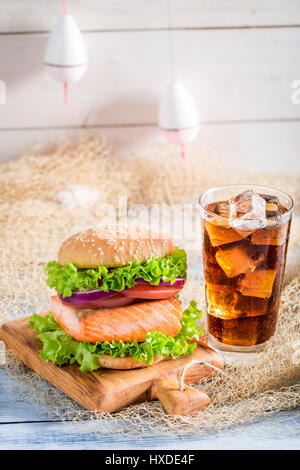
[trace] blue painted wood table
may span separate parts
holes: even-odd
[[[300,449],[300,435],[299,431],[300,415],[297,411],[278,413],[272,423],[266,419],[259,420],[253,425],[245,425],[237,430],[226,431],[216,434],[203,434],[198,437],[193,436],[173,437],[166,435],[136,436],[116,433],[110,434],[101,434],[101,429],[95,434],[90,432],[89,427],[90,423],[73,423],[46,418],[40,409],[26,401],[18,401],[16,396],[12,398],[6,388],[13,379],[8,379],[5,370],[0,368],[0,382],[6,384],[5,388],[0,387],[0,449],[103,449],[107,450],[128,449],[245,449]],[[288,423],[282,420],[289,417]]]

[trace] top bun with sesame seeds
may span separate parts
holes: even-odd
[[[153,232],[149,227],[130,225],[108,225],[84,231],[75,234],[63,242],[58,254],[58,263],[63,266],[71,262],[79,268],[96,268],[100,266],[111,267],[120,267],[137,260],[144,264],[149,258],[156,257],[164,257],[175,252],[175,245],[171,239],[158,233]]]

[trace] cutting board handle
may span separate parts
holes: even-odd
[[[208,395],[201,391],[193,387],[186,385],[183,391],[179,391],[179,382],[175,376],[168,376],[166,377],[154,382],[151,389],[152,398],[158,398],[163,407],[168,414],[185,416],[202,409],[209,405],[210,400]]]

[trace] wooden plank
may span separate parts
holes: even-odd
[[[299,449],[299,413],[295,412],[282,412],[277,415],[278,419],[290,417],[290,428],[283,428],[275,422],[270,424],[270,419],[262,420],[255,423],[255,429],[249,425],[245,425],[235,430],[233,429],[228,432],[224,432],[174,437],[167,434],[159,435],[154,431],[148,431],[148,435],[141,436],[128,433],[119,434],[121,423],[116,426],[115,431],[105,435],[106,429],[104,425],[98,425],[92,422],[80,423],[28,423],[0,425],[0,449],[7,449],[96,449],[113,450],[122,449],[126,450],[133,449],[196,449],[200,450],[215,449]],[[147,422],[145,418],[145,432],[147,429]]]
[[[33,404],[20,399],[21,392],[28,386],[24,383],[18,384],[16,380],[8,377],[5,369],[0,367],[0,424],[28,422],[36,422],[49,421],[49,418],[45,412],[46,411],[39,408]],[[54,421],[55,417],[52,418]]]
[[[92,123],[120,124],[149,122],[149,118],[156,121],[157,105],[162,82],[168,75],[168,50],[167,32],[127,33],[96,33],[86,34],[84,38],[87,46],[89,57],[89,66],[85,75],[81,81],[70,86],[68,107],[63,105],[63,86],[49,76],[43,65],[43,57],[47,39],[47,35],[2,36],[0,43],[0,55],[2,59],[1,78],[6,84],[6,104],[0,107],[0,128],[9,128],[60,126],[79,126]]]
[[[68,12],[73,15],[81,30],[91,30],[140,29],[144,28],[167,27],[167,17],[166,2],[159,0],[127,0],[125,3],[124,0],[85,0],[71,0],[67,2],[68,6]],[[0,22],[0,32],[49,31],[63,12],[62,1],[58,0],[45,0],[41,1],[31,0],[2,0]]]
[[[292,171],[300,171],[300,161],[296,149],[300,149],[300,122],[274,122],[214,124],[201,125],[198,140],[187,146],[187,156],[190,149],[199,150],[199,158],[203,158],[208,150],[213,153],[220,162],[221,168],[226,164],[229,171],[238,168],[240,172],[242,166],[245,171],[260,171],[270,173]],[[79,137],[91,135],[105,135],[114,152],[125,158],[129,158],[134,154],[142,156],[147,148],[148,154],[153,148],[153,152],[158,152],[161,145],[167,145],[158,128],[154,126],[136,127],[132,126],[123,128],[87,129],[47,129],[37,130],[33,129],[13,131],[0,131],[0,137],[2,144],[0,151],[0,162],[19,156],[26,151],[37,152],[45,146],[55,147],[58,142],[66,138],[76,141]],[[173,154],[176,156],[176,146]]]
[[[41,343],[38,339],[35,331],[30,329],[28,317],[3,324],[0,329],[0,337],[6,345],[22,362],[65,393],[82,406],[90,410],[113,412],[132,404],[150,400],[159,395],[152,390],[152,384],[156,381],[161,380],[171,374],[179,376],[184,365],[193,360],[204,361],[210,363],[216,367],[223,368],[223,360],[220,355],[205,345],[198,345],[192,355],[163,361],[143,369],[127,370],[118,370],[100,369],[90,373],[82,373],[77,365],[68,365],[60,368],[51,363],[46,363],[40,356]],[[203,364],[197,364],[190,367],[185,374],[185,382],[189,384],[198,382],[202,377],[214,375],[214,371]]]
[[[193,31],[173,31],[174,64],[175,76],[179,76],[186,83],[198,106],[201,121],[218,121],[226,122],[231,121],[300,118],[300,107],[292,103],[292,84],[300,74],[300,62],[296,60],[300,45],[300,28],[292,29],[231,30]]]
[[[299,448],[299,436],[296,430],[300,423],[300,417],[297,411],[284,412],[278,413],[277,420],[291,418],[288,431],[285,427],[284,433],[279,424],[271,424],[269,419],[256,421],[255,430],[249,425],[245,425],[235,431],[207,435],[176,437],[159,435],[154,431],[151,435],[139,437],[127,434],[123,435],[117,434],[120,429],[120,423],[116,427],[116,433],[105,434],[107,428],[102,424],[95,425],[95,423],[73,424],[57,422],[42,422],[57,418],[46,415],[48,410],[37,407],[26,401],[18,401],[18,388],[13,396],[0,386],[0,449],[7,449],[57,448],[66,449],[89,449],[100,448],[107,449],[162,448],[174,449],[243,448],[273,448],[276,442],[276,448]],[[12,387],[16,385],[15,380],[11,379],[7,382],[5,373],[0,367],[0,382]],[[147,428],[147,422],[145,418],[145,431]],[[97,429],[97,437],[93,432]]]
[[[277,1],[271,0],[242,0],[183,0],[171,0],[171,9],[172,21],[171,23],[173,27],[189,27],[193,28],[202,27],[229,27],[252,26],[291,25],[299,23],[300,4],[298,0],[281,0]]]
[[[47,35],[3,36],[0,42],[1,78],[6,84],[7,93],[6,104],[0,107],[0,128],[11,129],[29,127],[121,125],[155,123],[157,119],[157,108],[160,95],[166,82],[170,77],[169,44],[167,31],[144,32],[98,33],[84,34],[89,55],[90,63],[86,74],[80,82],[70,86],[69,106],[64,106],[62,85],[49,76],[43,66],[43,57]],[[300,40],[300,28],[283,29],[188,31],[173,31],[173,43],[175,76],[181,78],[189,88],[199,109],[201,120],[205,122],[274,119],[291,119],[300,118],[300,106],[291,103],[292,83],[300,74],[299,50]]]
[[[92,135],[101,136],[106,136],[107,141],[112,148],[114,152],[121,154],[124,158],[128,158],[132,152],[138,151],[147,145],[154,143],[165,143],[164,139],[157,127],[151,126],[141,127],[132,126],[128,127],[121,127],[100,129],[96,128],[82,129],[78,128],[72,129],[61,128],[53,129],[38,129],[16,130],[0,130],[0,140],[4,143],[0,148],[0,161],[4,161],[15,158],[27,152],[37,153],[44,148],[54,148],[56,144],[67,138],[76,142],[79,138]]]
[[[299,0],[293,0],[243,0],[169,0],[171,19],[171,26],[176,27],[220,27],[241,26],[288,25],[295,24],[299,18]],[[81,29],[86,30],[146,29],[151,28],[166,28],[168,24],[167,2],[160,0],[129,0],[125,2],[121,0],[72,0],[68,2],[68,10],[75,18]],[[55,23],[62,10],[61,1],[57,0],[40,1],[30,0],[2,0],[0,22],[0,32],[49,31]]]

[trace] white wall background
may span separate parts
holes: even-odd
[[[164,84],[171,78],[170,57],[170,39],[172,44],[176,78],[181,78],[189,88],[199,108],[202,123],[198,140],[193,145],[200,148],[205,147],[215,150],[232,164],[247,166],[251,169],[258,165],[263,170],[283,170],[291,167],[300,170],[300,105],[291,103],[292,83],[300,78],[300,0],[75,0],[67,2],[69,13],[73,15],[84,34],[90,62],[87,72],[82,81],[70,87],[70,103],[64,107],[62,86],[49,77],[43,66],[44,49],[49,32],[62,12],[62,0],[0,0],[0,79],[6,83],[6,105],[0,105],[0,161],[15,158],[32,144],[49,142],[64,136],[76,136],[87,130],[108,135],[114,148],[125,155],[151,142],[164,142],[156,126],[158,100]]]

